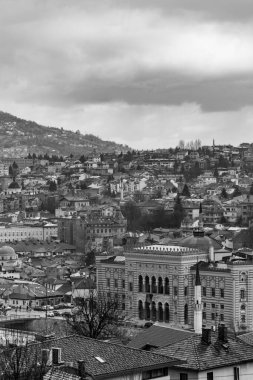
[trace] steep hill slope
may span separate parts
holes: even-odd
[[[65,130],[62,128],[48,127],[40,125],[34,122],[21,119],[7,113],[0,111],[0,156],[16,156],[18,157],[25,156],[29,153],[44,154],[68,155],[72,153],[73,155],[87,154],[96,151],[97,153],[106,152],[113,152],[115,151],[124,152],[130,149],[128,146],[119,144],[109,141],[104,141],[97,137],[91,134],[82,135],[80,132],[76,132]]]

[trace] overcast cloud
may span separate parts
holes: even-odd
[[[253,2],[246,0],[225,0],[214,2],[199,0],[137,0],[133,1],[109,0],[42,0],[0,0],[0,102],[2,110],[44,124],[95,134],[106,140],[112,140],[129,145],[134,148],[154,148],[175,146],[180,139],[188,140],[200,138],[203,144],[211,144],[213,138],[219,143],[231,143],[236,145],[244,141],[253,141]]]

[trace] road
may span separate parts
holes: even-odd
[[[12,309],[7,311],[7,317],[9,316],[15,318],[15,316],[23,317],[26,318],[30,318],[34,317],[35,318],[37,317],[46,318],[46,311],[40,311],[30,310],[32,311],[20,310],[18,308],[17,312],[15,309]],[[58,310],[61,314],[66,311],[68,312],[72,309],[67,308],[66,309],[62,309]],[[53,317],[47,317],[49,318],[60,319],[64,319],[64,317],[60,316],[55,316]]]

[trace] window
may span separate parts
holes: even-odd
[[[207,375],[207,380],[213,380],[213,372],[208,372]]]
[[[211,296],[214,297],[215,297],[215,288],[212,287],[211,290]]]
[[[161,377],[168,376],[168,368],[157,368],[159,369],[155,369],[143,372],[142,375],[142,379],[144,380],[153,379]]]
[[[239,374],[239,367],[234,367],[234,380],[239,380],[240,379]]]
[[[133,283],[131,282],[129,282],[129,291],[133,291]]]
[[[174,296],[177,296],[178,294],[178,289],[179,288],[175,287],[174,286],[173,291]]]
[[[125,280],[122,280],[122,288],[125,288]]]
[[[114,287],[117,288],[118,288],[118,280],[116,278],[114,281]]]
[[[203,296],[206,296],[206,287],[204,287],[202,288]]]
[[[246,290],[242,289],[240,291],[240,297],[241,299],[245,299],[245,291]]]
[[[210,305],[213,307],[211,308],[215,308],[215,304]]]
[[[204,302],[203,305],[204,308],[206,308],[206,302]]]
[[[220,307],[223,311],[224,309],[224,304],[221,304]]]
[[[244,323],[246,322],[246,319],[245,314],[242,314],[241,317],[241,322]]]
[[[215,319],[215,313],[211,313],[211,318],[213,322]]]
[[[186,373],[180,373],[180,380],[188,380],[188,374]]]
[[[188,288],[186,285],[184,288],[184,296],[188,296]]]
[[[205,321],[206,319],[206,312],[203,312],[202,315],[202,317]]]
[[[223,298],[224,298],[224,289],[220,289],[220,297]]]
[[[220,321],[223,322],[224,322],[224,314],[220,314]]]
[[[110,280],[111,279],[107,278],[107,287],[110,287]]]

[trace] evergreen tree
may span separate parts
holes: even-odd
[[[227,222],[227,218],[226,220],[225,216],[222,216],[220,220],[221,225],[222,224],[226,224]]]
[[[79,159],[80,162],[83,163],[85,162],[85,158],[83,154]]]
[[[225,188],[223,188],[221,193],[221,197],[227,199],[228,197],[228,196],[227,192]]]
[[[249,193],[251,195],[253,195],[253,184],[252,182]]]
[[[185,184],[183,189],[182,192],[182,196],[188,197],[188,199],[191,195],[187,184]]]
[[[13,169],[11,164],[9,167],[9,176],[12,177],[13,177]]]
[[[236,197],[242,195],[241,191],[240,190],[239,186],[234,186],[234,190],[235,189],[233,193],[233,197]]]
[[[179,228],[184,217],[184,211],[179,194],[178,194],[175,201],[173,216],[174,222],[174,227]]]
[[[54,181],[50,181],[49,186],[49,191],[52,192],[56,191],[57,190],[57,186],[55,182]]]

